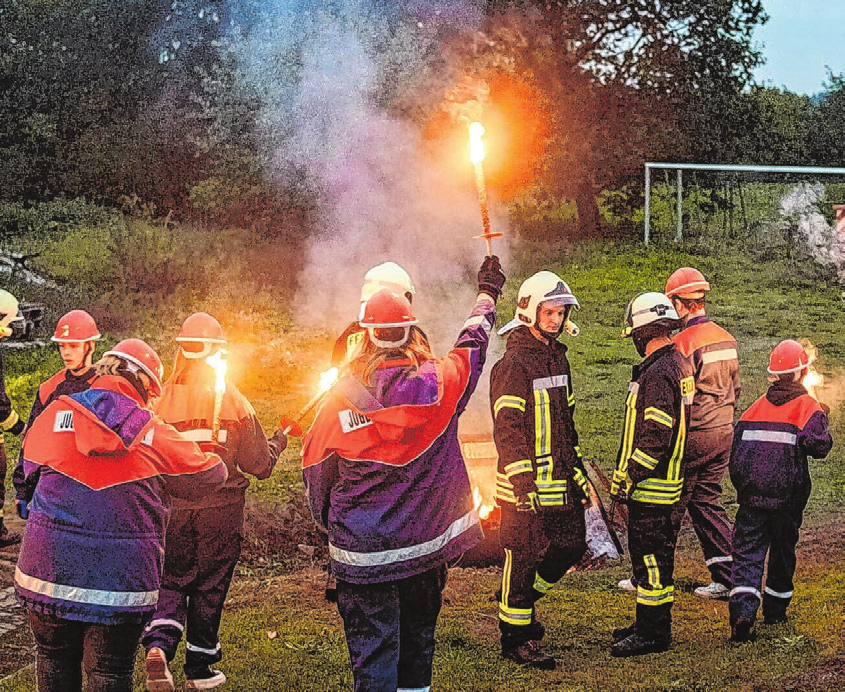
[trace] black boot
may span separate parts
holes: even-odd
[[[739,643],[748,642],[753,642],[756,638],[756,633],[753,620],[738,620],[736,623],[731,625],[731,632],[730,641]]]
[[[615,628],[612,632],[612,636],[614,643],[620,641],[629,637],[635,633],[635,624],[637,623],[632,623],[631,625],[624,627]]]
[[[613,644],[611,651],[612,656],[617,657],[626,657],[644,655],[644,654],[662,652],[668,650],[671,642],[671,636],[657,639],[645,639],[640,635],[635,633]]]
[[[530,640],[516,647],[502,650],[502,656],[522,666],[546,670],[552,670],[556,667],[556,663],[555,659],[548,655],[537,641]]]

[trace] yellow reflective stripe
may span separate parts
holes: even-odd
[[[534,396],[535,432],[535,455],[538,460],[551,454],[551,414],[550,399],[548,390],[542,389],[534,389]]]
[[[566,495],[558,493],[559,494],[538,493],[538,499],[539,505],[543,507],[562,506],[566,505]]]
[[[643,560],[648,574],[648,584],[658,589],[662,588],[660,578],[659,568],[654,554],[649,554],[644,556]]]
[[[548,457],[538,458],[536,462],[537,464],[537,468],[536,483],[547,483],[552,482],[552,478],[553,460],[549,455]]]
[[[513,625],[521,626],[526,625],[530,625],[532,620],[532,609],[513,609],[505,607],[501,602],[499,605],[499,619]]]
[[[657,606],[674,602],[674,586],[669,586],[655,590],[647,589],[638,586],[637,593],[637,603],[646,606]]]
[[[581,445],[576,445],[575,447],[574,445],[574,450],[579,458],[582,457],[582,452],[580,446]]]
[[[531,460],[525,459],[527,460],[521,460],[508,464],[504,467],[505,475],[509,478],[519,474],[529,472],[527,473],[533,472],[533,464]]]
[[[685,450],[686,436],[686,420],[685,422],[686,411],[684,406],[681,407],[677,439],[669,464],[667,478],[671,480],[683,480],[681,476],[681,468]]]
[[[570,392],[567,398],[569,408],[574,407],[574,406],[576,402],[575,398],[574,393]]]
[[[589,496],[589,487],[588,482],[586,478],[579,468],[574,468],[574,478],[585,494],[587,496]]]
[[[659,461],[637,448],[632,455],[631,458],[636,462],[650,470],[654,469],[658,462]]]
[[[19,417],[16,411],[12,410],[9,416],[0,424],[0,428],[6,431],[13,427],[19,421]]]
[[[504,548],[505,560],[503,568],[502,579],[501,596],[500,605],[504,606],[507,603],[510,589],[510,583],[512,571],[513,557],[512,551],[510,549]]]
[[[516,498],[514,488],[511,482],[503,474],[497,473],[495,494],[494,496],[496,500],[502,500],[511,503],[516,503]]]
[[[558,480],[552,480],[545,482],[535,482],[539,492],[566,492],[568,483],[566,479],[562,479]]]
[[[679,481],[669,481],[658,479],[646,479],[637,484],[632,495],[632,499],[637,501],[658,504],[673,504],[679,500],[683,485],[683,478]]]
[[[644,420],[646,421],[651,420],[670,428],[673,426],[673,420],[671,416],[663,411],[655,407],[646,407],[644,414]]]
[[[625,404],[626,408],[621,451],[618,470],[624,474],[627,473],[628,460],[631,455],[635,430],[636,412],[637,388],[633,386],[630,390]]]
[[[535,581],[533,587],[538,592],[545,594],[548,590],[552,588],[554,584],[547,581],[541,578],[539,574],[535,574]]]
[[[504,408],[512,408],[524,413],[526,404],[525,399],[510,395],[501,395],[496,401],[494,405],[494,418],[498,415],[499,411]]]

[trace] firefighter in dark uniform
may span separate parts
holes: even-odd
[[[536,620],[534,605],[586,552],[584,505],[589,497],[586,478],[572,415],[575,403],[566,346],[557,341],[578,302],[565,282],[551,271],[542,271],[527,279],[519,289],[515,318],[498,333],[508,333],[506,353],[492,368],[490,393],[498,460],[496,500],[501,508],[500,540],[506,554],[498,605],[502,655],[520,664],[543,669],[555,668],[555,660],[540,647],[545,628]]]
[[[796,545],[811,487],[808,457],[825,458],[832,447],[826,408],[810,395],[803,384],[812,361],[800,343],[788,339],[780,343],[772,352],[768,369],[774,380],[768,391],[743,414],[737,425],[730,462],[730,477],[737,491],[739,505],[733,533],[733,588],[730,594],[729,609],[732,641],[741,642],[752,640],[757,612],[762,599],[764,623],[784,622],[794,590],[793,578],[796,566]],[[761,592],[767,553],[768,561],[765,590]]]
[[[694,593],[701,598],[727,599],[731,583],[731,525],[722,503],[722,483],[728,467],[733,436],[734,413],[741,390],[736,340],[730,333],[710,320],[705,313],[705,296],[711,285],[697,269],[685,267],[674,272],[667,281],[665,292],[672,302],[684,326],[673,339],[680,353],[691,361],[695,375],[696,389],[691,410],[689,432],[685,456],[685,482],[681,500],[676,507],[676,522],[680,523],[688,512],[711,575],[711,584],[695,589]]]
[[[361,291],[361,312],[357,320],[351,323],[335,342],[332,353],[331,364],[335,367],[339,367],[354,360],[360,351],[362,343],[367,337],[367,331],[359,325],[359,321],[363,315],[363,310],[366,303],[375,293],[382,289],[386,288],[399,295],[404,295],[412,304],[415,293],[415,288],[409,275],[401,266],[391,261],[388,261],[370,268],[365,275]]]
[[[611,490],[614,500],[628,502],[628,537],[634,580],[637,585],[636,619],[632,625],[614,630],[612,656],[625,657],[668,650],[671,641],[671,611],[674,598],[673,576],[677,526],[673,519],[673,509],[680,498],[684,480],[684,453],[694,386],[693,372],[688,360],[682,357],[669,337],[679,324],[678,315],[667,297],[660,293],[644,293],[633,299],[627,308],[625,336],[631,336],[638,353],[644,360],[634,367],[626,401],[623,433]]]
[[[9,532],[3,521],[5,496],[5,481],[7,466],[7,457],[2,434],[9,432],[17,436],[23,432],[25,424],[13,407],[5,389],[5,365],[3,351],[0,349],[0,482],[0,527],[0,547],[20,542],[20,534]],[[18,300],[7,291],[0,289],[0,339],[5,338],[12,335],[11,322],[18,320],[19,307]]]

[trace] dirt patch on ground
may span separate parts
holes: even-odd
[[[775,689],[779,692],[838,692],[845,689],[845,657],[837,656],[820,661],[816,666],[796,677],[781,681],[780,686],[776,688],[769,686],[755,686],[755,692],[769,692]]]

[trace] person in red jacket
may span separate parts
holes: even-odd
[[[736,489],[739,506],[734,524],[733,541],[733,587],[730,593],[729,611],[732,641],[743,642],[754,639],[756,615],[762,598],[764,624],[784,622],[794,590],[793,578],[796,566],[796,545],[811,487],[808,457],[825,458],[832,446],[825,406],[810,396],[803,385],[811,360],[802,345],[789,339],[778,344],[772,352],[768,369],[773,381],[769,390],[742,415],[736,427],[730,462],[730,477]],[[761,592],[767,553],[768,561],[765,591]]]
[[[175,685],[167,663],[173,660],[183,633],[186,639],[185,689],[213,689],[226,682],[226,675],[209,667],[223,658],[218,633],[225,600],[242,547],[245,495],[249,483],[245,473],[264,480],[270,476],[279,455],[286,448],[286,438],[279,430],[268,443],[251,404],[233,384],[227,381],[220,407],[218,438],[214,440],[215,372],[206,358],[221,354],[227,340],[219,322],[211,315],[201,312],[191,315],[184,321],[177,339],[179,346],[172,374],[154,405],[154,411],[184,435],[197,442],[214,445],[228,467],[228,480],[224,485],[200,500],[188,501],[174,500],[167,531],[164,570],[157,609],[144,634],[142,643],[146,650],[147,689],[152,692],[171,692]]]
[[[58,322],[51,340],[57,343],[60,355],[65,367],[40,385],[27,422],[27,429],[31,428],[35,420],[51,402],[63,395],[68,395],[84,391],[89,388],[95,374],[92,366],[97,342],[101,337],[95,321],[90,314],[83,310],[74,310],[62,316]],[[21,452],[13,474],[13,481],[16,497],[16,511],[20,517],[26,519],[28,515],[28,504],[32,497],[38,477],[37,473],[30,474],[27,483],[24,482],[23,456]]]
[[[6,431],[17,436],[24,432],[25,425],[23,421],[15,410],[6,392],[5,383],[5,363],[2,349],[0,352],[0,482],[0,527],[0,547],[20,542],[20,535],[15,532],[10,532],[3,522],[5,495],[5,481],[7,466],[7,459],[3,435]],[[10,293],[0,288],[0,339],[11,336],[12,331],[8,324],[19,319],[19,307],[18,300]]]
[[[15,590],[20,601],[25,605],[36,644],[36,677],[39,692],[81,692],[84,669],[89,691],[131,692],[137,647],[144,626],[154,611],[159,594],[167,519],[171,497],[194,498],[206,496],[227,479],[226,466],[216,453],[204,451],[149,410],[147,401],[160,393],[163,368],[156,352],[140,339],[125,339],[105,354],[95,366],[97,376],[88,390],[57,398],[36,418],[23,443],[25,474],[39,473],[15,573]]]

